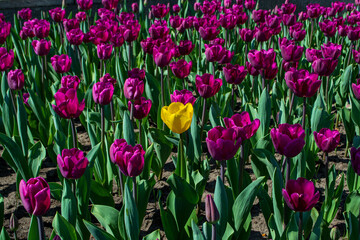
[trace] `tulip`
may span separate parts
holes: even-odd
[[[1,23],[1,19],[0,22],[0,44],[4,44],[6,41],[6,40],[10,33],[11,27],[11,23],[3,21]]]
[[[80,22],[76,19],[63,19],[63,25],[66,32],[67,32],[73,29],[78,29],[80,25]]]
[[[133,13],[137,13],[139,11],[139,7],[138,3],[132,3],[131,8]]]
[[[337,66],[338,62],[338,60],[334,60],[330,58],[321,58],[316,60],[312,63],[312,67],[315,73],[316,73],[320,76],[330,76],[333,72]]]
[[[67,76],[63,76],[61,80],[61,87],[64,88],[69,88],[78,89],[78,87],[80,83],[80,79],[76,76],[66,75]]]
[[[282,19],[274,14],[275,15],[266,15],[265,17],[265,21],[266,25],[270,28],[273,28],[274,29],[279,27],[281,23]]]
[[[273,62],[271,65],[263,70],[263,79],[271,80],[275,78],[278,72],[278,68],[276,62]],[[263,87],[264,89],[264,84]]]
[[[195,82],[197,90],[198,91],[200,96],[204,98],[208,98],[212,97],[219,91],[221,86],[222,86],[222,80],[220,79],[215,79],[213,75],[205,73],[202,76],[198,75],[196,77]]]
[[[57,105],[52,105],[53,108],[56,113],[61,117],[67,119],[73,118],[77,118],[81,114],[84,109],[85,105],[85,101],[83,100],[80,104],[78,101],[76,90],[72,88],[68,89],[69,88],[60,88],[56,94],[54,96],[56,104]]]
[[[208,46],[219,45],[223,46],[225,44],[225,40],[221,38],[217,38],[213,40],[212,40]]]
[[[250,50],[248,54],[248,58],[251,65],[258,70],[265,69],[271,66],[271,64],[275,62],[276,54],[274,50],[275,49],[270,49],[267,51],[262,49],[262,50],[259,51],[255,50]]]
[[[215,26],[201,26],[199,29],[199,33],[202,39],[208,41],[214,40],[220,32],[220,30],[216,29],[219,27]]]
[[[110,147],[110,157],[113,163],[119,166],[120,169],[123,174],[130,177],[135,177],[141,174],[144,166],[144,158],[145,152],[142,147],[142,146],[138,144],[134,146],[128,145],[124,139],[117,139]]]
[[[14,214],[13,212],[10,217],[9,226],[10,231],[15,233],[17,230],[19,226],[19,223],[17,218]]]
[[[14,53],[12,49],[9,50],[9,53],[4,47],[0,47],[0,71],[4,71],[11,68],[13,66],[14,58]]]
[[[24,75],[21,69],[17,69],[15,70],[11,70],[8,72],[8,76],[7,78],[8,84],[10,89],[15,91],[16,90],[20,90],[23,88],[24,84]]]
[[[79,12],[75,14],[75,18],[80,22],[81,22],[85,21],[87,16],[86,13],[87,12]]]
[[[245,68],[244,66],[234,65],[233,65],[229,63],[223,69],[224,77],[227,83],[238,85],[242,83],[242,82],[245,78],[248,72]]]
[[[149,99],[150,100],[145,99],[147,98],[141,97],[140,98],[133,101],[134,106],[133,109],[133,115],[135,119],[140,119],[138,120],[145,118],[149,113],[152,105],[152,101]],[[128,101],[128,108],[130,112],[131,110],[131,101]]]
[[[186,105],[180,102],[173,102],[168,106],[164,106],[161,110],[161,118],[168,127],[169,129],[175,133],[181,134],[189,129],[191,125],[193,114],[193,107],[191,103],[187,103]]]
[[[287,86],[293,91],[296,96],[301,97],[313,97],[319,88],[322,82],[318,78],[318,74],[313,73],[309,74],[310,73],[306,70],[299,70],[293,69],[285,73],[285,78]]]
[[[360,51],[353,50],[352,53],[353,51],[353,57],[355,62],[359,64],[360,64]]]
[[[319,22],[319,26],[321,31],[323,32],[325,36],[329,37],[333,37],[335,35],[336,31],[336,23],[330,20],[326,19],[322,22]]]
[[[210,224],[215,224],[220,218],[220,216],[216,205],[211,195],[209,194],[208,194],[205,199],[205,213],[207,222],[212,223]]]
[[[171,102],[180,102],[185,105],[188,103],[191,103],[193,106],[196,100],[197,99],[193,96],[192,92],[186,89],[184,89],[180,91],[179,90],[175,90],[173,94],[170,95]]]
[[[321,47],[322,57],[325,58],[330,58],[334,60],[337,60],[341,54],[342,48],[342,46],[337,44],[334,44],[330,42],[326,43],[328,44],[323,44]]]
[[[179,13],[180,11],[181,10],[179,5],[177,4],[175,4],[175,6],[174,4],[172,8],[174,13]]]
[[[282,4],[281,9],[284,12],[282,13],[289,14],[294,13],[296,9],[296,5],[291,3],[284,3],[286,4]]]
[[[62,150],[62,153],[57,156],[57,163],[60,171],[63,177],[67,179],[78,179],[82,177],[89,163],[88,159],[85,157],[83,151],[80,150],[76,148],[71,148],[73,149],[66,149]]]
[[[250,42],[254,39],[256,31],[256,30],[247,29],[245,28],[241,28],[243,29],[239,29],[240,36],[242,40],[246,42]]]
[[[129,78],[137,78],[141,80],[144,80],[146,75],[145,72],[145,70],[137,68],[135,68],[133,69],[129,71],[128,70],[128,74]]]
[[[35,53],[40,56],[44,56],[49,54],[51,46],[51,41],[47,41],[44,39],[40,39],[42,40],[33,40],[32,43],[33,48]]]
[[[98,9],[98,14],[101,20],[107,21],[111,20],[114,20],[116,16],[114,12],[111,10],[109,10],[105,8],[102,8]]]
[[[244,5],[246,9],[252,10],[254,9],[256,5],[256,1],[254,0],[245,0]]]
[[[304,137],[305,139],[305,132],[300,124],[296,124],[292,125],[286,123],[284,124],[279,124],[277,129],[273,128],[270,133],[274,146],[277,152],[289,158],[297,156],[302,150],[305,144]]]
[[[169,23],[172,28],[176,29],[181,26],[182,23],[184,19],[183,19],[178,15],[173,16],[173,15],[169,17]]]
[[[320,4],[314,3],[316,4],[309,4],[306,6],[307,10],[307,14],[308,14],[310,18],[314,19],[319,17],[320,13]]]
[[[219,20],[220,23],[223,28],[228,29],[234,29],[237,23],[237,19],[236,15],[232,14],[233,13],[229,13],[224,15],[221,14]]]
[[[352,87],[353,93],[356,99],[360,100],[360,79],[357,79],[357,83],[355,84],[356,83],[352,83]]]
[[[169,47],[170,46],[163,45],[159,47],[158,46],[154,46],[153,51],[153,56],[155,64],[161,68],[162,68],[168,65],[170,62],[174,54],[174,49]]]
[[[312,62],[311,63],[318,59],[322,58],[323,54],[322,56],[322,52],[321,50],[313,49],[306,49],[305,55],[308,62]]]
[[[40,216],[45,215],[49,208],[51,203],[50,190],[49,186],[45,179],[41,177],[37,177],[35,178],[31,178],[26,182],[23,180],[20,181],[19,188],[19,194],[25,209],[28,213],[36,216]]]
[[[195,2],[194,5],[194,11],[198,12],[199,10],[200,12],[201,4],[200,2],[199,2]]]
[[[29,8],[24,8],[19,11],[18,12],[18,17],[23,20],[30,20],[32,17],[32,10]]]
[[[67,38],[70,44],[75,45],[77,46],[82,44],[84,38],[84,34],[80,28],[76,28],[78,29],[72,29],[66,33]]]
[[[293,43],[289,43],[291,44],[284,45],[280,45],[281,54],[284,60],[288,62],[299,62],[302,56],[304,48],[300,46],[297,46]]]
[[[309,17],[307,13],[308,12],[300,12],[299,14],[298,21],[306,21]]]
[[[104,7],[105,8],[109,10],[111,10],[117,8],[117,7],[119,0],[102,0],[102,3]]]
[[[30,94],[28,93],[23,93],[23,101],[26,106],[29,106],[28,101]]]
[[[148,39],[143,39],[140,43],[141,46],[144,52],[144,53],[152,55],[153,53],[154,44],[154,40],[151,38],[146,38]]]
[[[52,57],[51,58],[51,63],[54,69],[57,73],[65,73],[70,71],[72,60],[68,55],[63,54],[61,55],[56,55]]]
[[[258,129],[260,125],[260,119],[255,119],[252,123],[248,112],[243,112],[240,114],[237,113],[230,118],[224,118],[224,121],[226,128],[231,128],[235,129],[237,136],[238,137],[239,137],[244,141],[247,139],[249,139],[255,134]]]
[[[113,45],[109,44],[102,43],[97,46],[97,52],[98,58],[102,60],[106,60],[110,58],[113,50]]]
[[[317,132],[316,131],[312,134],[314,134],[314,138],[316,143],[320,150],[327,153],[334,151],[335,149],[338,145],[340,141],[340,133],[336,130],[332,130],[324,128]]]
[[[52,19],[56,22],[60,22],[64,19],[65,15],[65,9],[60,9],[62,8],[59,7],[49,10],[49,14]]]
[[[125,80],[124,87],[124,96],[129,100],[133,100],[138,99],[142,96],[144,89],[144,82],[141,80],[137,78],[129,78]]]
[[[187,40],[182,40],[178,43],[180,44],[177,46],[178,51],[182,56],[189,55],[191,53],[195,46],[192,42],[193,41]]]
[[[96,83],[95,83],[92,89],[93,97],[95,103],[102,105],[106,105],[110,103],[111,102],[114,91],[114,85],[108,82],[98,82]]]
[[[358,26],[352,27],[354,26],[350,26],[349,25],[348,30],[347,36],[350,41],[355,41],[359,40],[360,36],[359,33],[360,35],[360,27]]]
[[[118,22],[119,20],[121,24],[125,24],[128,22],[126,21],[130,21],[134,20],[135,16],[133,13],[125,12],[121,12],[119,16],[117,16]],[[112,12],[111,10],[110,12]]]
[[[102,77],[100,78],[100,82],[109,83],[110,83],[114,86],[116,83],[116,79],[112,78],[110,74],[108,73],[107,73]]]
[[[250,62],[246,62],[246,66],[249,74],[252,76],[254,76],[254,77],[259,75],[260,73],[260,71],[253,67]]]
[[[215,2],[210,2],[206,0],[205,0],[201,6],[200,5],[200,10],[202,11],[204,15],[213,15],[213,14],[216,10],[217,6]]]
[[[123,45],[125,40],[122,33],[120,32],[122,31],[118,31],[118,32],[113,33],[110,39],[110,41],[114,47],[121,47]]]
[[[338,27],[338,31],[339,35],[343,37],[347,36],[349,29],[350,28],[346,25],[339,25]]]
[[[360,148],[358,148],[352,147],[350,152],[351,158],[351,165],[355,173],[360,176]]]
[[[227,64],[231,62],[234,55],[234,52],[232,52],[228,50],[227,51],[225,48],[224,53],[221,58],[218,62],[220,64]]]
[[[188,62],[187,62],[183,59],[181,59],[176,62],[173,62],[169,65],[171,69],[173,74],[178,78],[183,79],[187,77],[190,74],[192,66],[192,61]]]
[[[312,209],[316,204],[319,201],[320,195],[319,191],[315,192],[315,187],[313,183],[304,178],[299,178],[296,180],[289,180],[286,185],[286,189],[282,189],[282,194],[286,203],[291,210],[298,212],[306,212]]]
[[[50,30],[50,23],[47,21],[43,19],[41,20],[37,20],[34,25],[34,30],[36,37],[40,38],[40,39],[48,37]]]
[[[93,4],[93,0],[77,0],[77,3],[78,5],[81,9],[87,11],[85,10],[90,10],[92,8]]]
[[[170,9],[171,8],[169,8],[164,4],[157,3],[159,4],[155,5],[152,5],[151,8],[152,15],[156,18],[162,19],[163,18],[169,13]]]

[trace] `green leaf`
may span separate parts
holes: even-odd
[[[258,118],[260,121],[260,130],[262,134],[260,135],[265,136],[268,131],[270,123],[271,113],[271,102],[270,97],[267,90],[265,88],[261,94],[259,101]]]
[[[159,196],[159,201],[158,201],[160,208],[160,214],[163,227],[166,235],[168,239],[177,239],[179,232],[175,218],[171,212],[172,211],[166,210],[164,210],[164,209],[160,200],[161,200],[161,196]]]
[[[96,240],[116,240],[116,238],[115,238],[108,233],[96,226],[90,222],[83,220],[83,221],[85,225],[92,235]]]
[[[27,116],[26,111],[24,107],[24,102],[23,104],[22,96],[18,95],[17,98],[17,122],[19,133],[21,140],[21,142],[23,153],[26,157],[28,153],[28,140],[29,142],[27,131],[28,127],[27,126]],[[36,176],[38,175],[33,175]]]
[[[37,217],[34,215],[32,215],[29,229],[28,236],[28,240],[37,240],[39,239],[39,235],[38,226]]]
[[[138,201],[139,222],[140,226],[142,224],[144,216],[145,216],[148,203],[150,195],[156,182],[153,174],[152,173],[150,179],[145,179],[138,181],[137,180],[137,185],[138,199],[141,199],[141,201]]]
[[[123,130],[124,138],[127,142],[129,144],[133,146],[135,145],[135,135],[132,120],[131,122],[127,111],[124,112],[123,121]]]
[[[58,235],[62,238],[60,239],[66,239],[77,240],[77,235],[74,227],[62,216],[57,212],[54,218],[52,225],[57,234]]]
[[[117,239],[121,239],[121,238],[118,227],[118,219],[119,211],[112,207],[111,207],[104,205],[93,205],[91,212],[96,218],[99,222],[106,230],[110,234]]]
[[[40,141],[39,141],[29,149],[29,155],[28,160],[29,158],[29,164],[33,178],[39,175],[39,173],[42,163],[46,156],[46,150],[45,148]]]
[[[353,66],[351,63],[345,70],[342,74],[341,76],[340,87],[340,94],[345,97],[349,92],[349,87],[352,81],[352,70]]]
[[[114,207],[115,205],[113,197],[101,184],[95,181],[92,181],[91,186],[90,200],[91,200],[93,204],[96,204],[100,205],[105,204],[109,206]]]
[[[346,207],[345,208],[346,212],[351,212],[355,215],[353,216],[357,216],[359,215],[360,203],[360,196],[359,192],[355,191],[354,191],[347,196],[345,204]]]
[[[129,239],[139,239],[139,229],[140,231],[139,224],[138,213],[137,209],[136,204],[129,189],[127,184],[125,184],[124,193],[124,207],[125,205],[124,215],[125,227],[127,235]]]
[[[62,215],[68,222],[74,226],[76,225],[77,209],[77,202],[71,187],[67,179],[64,178],[63,185],[64,187],[61,202],[61,211]]]
[[[55,199],[59,201],[61,201],[62,193],[63,189],[62,185],[61,185],[58,183],[52,182],[50,182],[48,183],[50,188],[51,194],[51,196]]]
[[[0,240],[11,240],[7,232],[6,231],[5,227],[2,227],[1,235],[0,236]]]
[[[161,239],[160,230],[158,229],[154,231],[143,238],[143,240],[156,240],[160,239],[159,240]]]
[[[205,239],[199,228],[194,221],[193,219],[191,222],[191,224],[193,232],[193,240],[205,240]]]
[[[295,218],[295,214],[292,214],[291,220],[290,221],[286,227],[286,230],[285,228],[287,238],[285,239],[297,239],[298,233],[298,228]]]
[[[198,195],[195,189],[188,183],[183,179],[177,175],[173,174],[168,178],[167,182],[175,193],[176,197],[182,198],[186,200],[190,203],[194,205],[198,203],[199,199]]]
[[[87,160],[88,158],[89,164],[90,169],[94,164],[95,160],[98,155],[99,152],[101,148],[101,143],[99,143],[93,147],[88,153],[86,156]]]
[[[228,200],[227,195],[224,184],[223,183],[219,176],[218,175],[216,182],[214,194],[214,201],[219,213],[220,217],[220,218],[216,225],[217,225],[217,231],[221,237],[224,233],[225,232],[228,219]]]

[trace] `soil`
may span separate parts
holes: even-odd
[[[26,240],[31,218],[27,212],[26,212],[16,191],[16,175],[12,169],[8,166],[4,160],[0,157],[0,193],[4,196],[5,212],[4,226],[13,240],[13,233],[10,233],[9,226],[9,218],[13,212],[19,220],[19,227],[17,231],[17,236],[19,240]],[[143,237],[155,230],[160,229],[162,239],[166,239],[161,222],[159,207],[153,195],[151,195],[149,201],[147,209],[147,213],[142,224],[140,235]],[[269,234],[265,220],[263,215],[258,200],[256,199],[252,208],[252,227],[250,239],[268,239]],[[341,142],[336,152],[329,154],[329,168],[334,164],[338,174],[343,173],[346,175],[348,165],[349,157],[345,157],[345,151],[346,141],[344,128],[340,125],[339,130],[341,134]],[[174,166],[170,157],[168,161],[166,162],[162,179],[157,179],[154,189],[162,191],[162,202],[165,202],[167,195],[170,191],[170,187],[166,182],[167,178],[171,175],[174,170]],[[332,223],[331,227],[336,226],[344,237],[346,228],[343,215],[345,199],[349,193],[345,178],[345,185],[341,203],[336,217]],[[61,210],[59,201],[52,199],[51,208],[43,218],[46,236],[50,237],[52,230],[52,221],[57,211]],[[56,164],[47,158],[43,163],[40,175],[50,182],[58,182]],[[214,192],[216,178],[220,174],[220,170],[216,166],[215,162],[210,162],[211,170],[203,198],[206,194]],[[79,142],[88,150],[91,148],[89,139],[86,133],[82,127],[78,125],[77,129],[79,133],[78,136]],[[316,181],[316,188],[320,191],[322,197],[325,187],[325,174],[319,170],[315,177]],[[114,184],[114,198],[116,207],[121,206],[121,200],[117,193],[117,186]],[[204,208],[204,197],[202,200],[200,214],[200,222],[202,223],[205,217]],[[250,175],[252,179],[255,179],[249,161],[245,168]],[[319,161],[316,166],[317,170],[323,163]],[[271,189],[271,181],[268,180],[269,189]],[[337,184],[340,182],[338,178]],[[321,202],[317,205],[321,206]],[[323,197],[320,202],[324,200]]]

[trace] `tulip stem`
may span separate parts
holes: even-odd
[[[239,169],[239,193],[241,193],[243,186],[242,187],[243,183],[244,166],[244,147],[243,142],[240,146],[241,152],[240,152]]]
[[[11,99],[14,112],[15,118],[16,120],[17,118],[17,111],[15,102],[14,97],[14,92],[11,88],[10,90],[10,95]]]
[[[351,40],[350,45],[350,53],[348,59],[347,66],[350,65],[351,56],[352,56],[353,43]]]
[[[179,170],[180,177],[186,180],[186,163],[184,155],[183,138],[182,134],[180,134],[179,147],[179,151],[177,163],[177,167]]]
[[[212,240],[216,240],[216,224],[212,224]]]
[[[203,108],[201,121],[201,125],[200,138],[201,144],[202,142],[202,136],[205,123],[206,106],[206,98],[203,98]]]
[[[231,97],[231,107],[233,111],[234,112],[235,112],[234,105],[236,98],[234,100],[234,86],[232,86]]]
[[[302,127],[305,131],[305,126],[306,120],[305,122],[306,118],[306,97],[304,97],[303,100],[303,116],[302,123]]]
[[[292,94],[290,103],[289,112],[288,120],[289,120],[291,115],[294,101],[295,94]],[[288,122],[287,120],[286,122]]]
[[[263,70],[261,75],[262,79],[262,90],[266,89],[265,88],[265,75],[264,77],[265,71]]]
[[[163,108],[165,106],[164,91],[164,75],[163,77],[164,73],[163,73],[164,71],[162,67],[161,70],[161,103]],[[164,131],[165,127],[165,123],[163,123],[163,126],[162,128]]]
[[[39,240],[43,240],[47,239],[45,237],[44,226],[42,218],[42,216],[35,216],[37,217],[38,227],[39,236]]]
[[[104,112],[104,106],[101,105],[100,107],[101,111],[101,148],[104,152],[105,140],[104,142],[105,138],[105,121],[104,117],[105,119]]]
[[[286,178],[285,187],[286,185],[290,179],[291,165],[291,159],[287,157],[285,157],[286,167]]]
[[[302,226],[303,216],[303,212],[299,212],[299,219],[298,234],[298,240],[302,240]]]
[[[130,113],[130,121],[133,121],[134,108],[134,104],[133,100],[131,100]]]
[[[81,73],[81,75],[83,75],[83,71],[82,66],[81,56],[79,46],[76,46],[76,49],[79,61]]]
[[[141,130],[142,120],[141,119],[137,120],[139,121],[139,137],[138,144],[141,144]]]
[[[328,76],[326,80],[326,84],[325,95],[325,101],[328,108],[328,110],[332,111],[331,110],[331,103],[329,102],[329,98],[328,94],[329,84],[330,76]]]
[[[130,41],[128,44],[128,69],[130,72],[131,68],[131,45],[132,45]]]
[[[115,134],[115,130],[114,115],[114,104],[112,99],[110,102],[110,113],[111,115],[112,127]]]
[[[45,62],[43,57],[39,57],[41,58],[42,69],[41,76],[41,93],[43,96],[45,101],[46,97],[45,86],[44,80],[45,76]]]
[[[75,126],[74,119],[72,118],[70,119],[71,123],[71,128],[72,132],[73,146],[75,148],[77,148],[77,135]]]
[[[123,201],[123,177],[122,179],[123,175],[121,171],[119,166],[118,168],[119,176],[120,191],[122,199]]]
[[[328,195],[328,185],[329,181],[328,176],[328,166],[329,168],[328,154],[329,153],[325,152],[325,157],[324,161],[325,165],[325,176],[326,180],[325,185],[325,202],[327,201]]]
[[[315,20],[311,19],[311,29],[309,43],[309,48],[311,48],[312,39],[313,35],[314,27],[314,21]]]
[[[216,78],[215,73],[215,62],[212,62],[212,71],[214,78]]]
[[[201,52],[202,44],[202,40],[200,34],[199,35],[199,59],[201,59]]]
[[[133,197],[136,205],[137,203],[137,194],[136,181],[136,177],[134,177],[136,176],[132,177],[133,183]]]
[[[220,176],[223,183],[226,183],[224,181],[225,169],[226,165],[226,161],[221,161],[220,164],[221,162]]]

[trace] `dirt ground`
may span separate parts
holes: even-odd
[[[5,215],[4,226],[13,239],[13,233],[9,233],[9,222],[10,216],[13,212],[19,220],[19,228],[17,231],[17,236],[19,240],[26,240],[30,221],[30,217],[23,207],[19,196],[16,192],[16,175],[12,169],[8,166],[4,160],[0,157],[0,193],[4,196],[5,210]],[[147,213],[142,224],[140,235],[145,236],[155,230],[160,228],[162,237],[166,240],[161,221],[159,207],[153,195],[151,195],[147,209]],[[269,234],[266,225],[258,200],[256,198],[252,211],[252,229],[250,239],[267,239]],[[334,152],[329,155],[330,167],[334,164],[337,171],[342,172],[346,174],[349,158],[345,156],[345,148],[346,144],[344,127],[340,126],[341,142],[336,153]],[[174,169],[173,162],[169,159],[166,164],[164,173],[162,179],[158,180],[155,186],[155,190],[161,190],[163,194],[162,199],[164,203],[170,189],[166,181]],[[337,226],[344,236],[346,227],[342,213],[344,209],[345,200],[348,194],[348,188],[345,180],[345,188],[337,215],[333,222],[331,227]],[[43,218],[46,236],[50,237],[52,229],[52,220],[56,212],[60,210],[60,202],[52,199],[51,208]],[[57,177],[56,166],[51,160],[46,159],[43,164],[40,175],[50,182],[55,182],[59,181]],[[210,162],[211,170],[210,176],[206,186],[205,192],[203,196],[208,193],[213,193],[216,179],[220,172],[216,167],[215,162]],[[316,177],[316,187],[320,192],[323,197],[325,182],[325,177],[323,172],[319,171]],[[90,148],[90,142],[86,133],[82,132],[78,137],[81,144]],[[116,193],[117,186],[114,184],[114,197],[116,206],[121,206],[121,202],[120,198]],[[204,197],[201,204],[200,220],[202,223],[205,216],[204,211]],[[251,163],[246,163],[246,169],[253,179],[255,178],[251,168]],[[77,129],[81,133],[81,126]],[[321,197],[320,201],[325,200]],[[271,180],[267,182],[271,184]],[[271,185],[269,187],[271,190]]]

